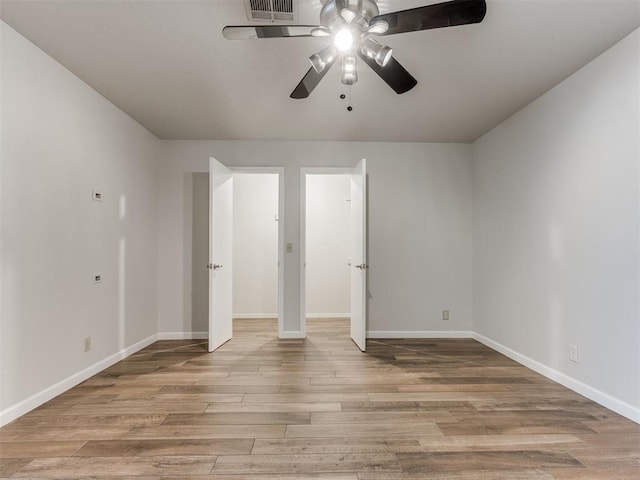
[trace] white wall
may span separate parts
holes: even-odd
[[[640,421],[640,326],[639,239],[640,39],[637,31],[489,133],[474,143],[474,301],[475,330],[502,350],[509,349],[522,360],[596,400]],[[569,343],[578,346],[579,363],[568,361]]]
[[[472,325],[471,258],[472,245],[471,164],[471,145],[435,144],[276,141],[162,141],[159,183],[161,215],[159,229],[159,332],[189,331],[191,321],[185,314],[185,305],[190,305],[191,292],[185,291],[183,278],[191,278],[191,260],[185,260],[185,253],[191,249],[191,239],[186,237],[184,226],[190,215],[190,204],[185,199],[185,174],[208,171],[208,160],[211,155],[228,166],[283,166],[285,170],[285,242],[293,242],[294,252],[284,256],[285,280],[284,335],[297,336],[300,329],[299,274],[300,203],[299,196],[300,168],[320,166],[354,166],[362,158],[367,158],[369,167],[369,251],[369,330],[390,332],[469,331]],[[443,309],[451,309],[451,321],[443,322],[440,316]]]
[[[351,184],[350,176],[331,174],[311,174],[306,176],[306,211],[305,215],[306,229],[306,308],[308,317],[350,317],[350,269],[348,265],[350,253],[350,236],[351,214],[349,201]]]
[[[233,312],[235,317],[277,317],[278,255],[278,224],[276,220],[278,212],[278,187],[279,179],[277,174],[234,173],[233,181]]]
[[[157,139],[59,64],[1,21],[1,38],[1,219],[0,424],[12,419],[82,379],[82,371],[155,334],[157,330]],[[100,203],[92,201],[92,188],[102,192],[104,201]],[[83,352],[83,337],[92,336],[92,350]],[[103,274],[103,283],[93,284],[93,275]]]

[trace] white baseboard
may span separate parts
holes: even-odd
[[[320,318],[345,318],[349,319],[351,317],[351,313],[307,313],[305,318],[313,318],[311,319]]]
[[[158,340],[181,340],[204,339],[208,339],[208,332],[195,332],[162,332],[158,334]]]
[[[154,334],[94,364],[85,369],[66,378],[18,403],[7,408],[0,412],[0,428],[45,403],[121,360],[133,354],[158,340],[158,334]]]
[[[469,331],[366,331],[366,338],[377,339],[383,339],[387,338],[391,339],[414,338],[436,339],[439,338],[473,338],[473,332]]]
[[[503,345],[480,334],[474,332],[472,337],[476,340],[534,371],[560,384],[617,413],[630,419],[637,423],[640,423],[640,409],[621,400],[615,398],[591,386],[581,382],[565,374],[517,352]]]
[[[248,314],[233,314],[233,318],[236,319],[277,319],[279,315],[272,313],[250,313]]]

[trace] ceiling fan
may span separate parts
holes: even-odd
[[[356,65],[358,56],[398,94],[406,93],[417,84],[417,80],[393,57],[391,48],[376,41],[373,37],[416,31],[469,24],[482,22],[486,12],[486,0],[454,0],[380,15],[376,0],[325,0],[320,13],[320,25],[281,25],[225,26],[222,34],[228,39],[249,39],[307,37],[333,37],[330,44],[309,58],[312,66],[290,95],[294,99],[307,98],[336,61],[341,58],[342,67],[341,82],[346,85],[353,85],[358,80]]]

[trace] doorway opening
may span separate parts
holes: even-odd
[[[208,284],[209,300],[209,351],[215,350],[232,338],[234,317],[238,318],[245,328],[251,328],[251,321],[258,319],[277,324],[278,337],[283,335],[284,273],[282,258],[284,253],[283,190],[284,168],[277,167],[236,168],[232,170],[211,157],[209,177],[209,280]]]
[[[232,276],[234,328],[250,329],[259,325],[261,330],[270,330],[277,331],[278,305],[278,265],[279,186],[279,177],[277,173],[255,173],[247,171],[233,171],[233,269]]]
[[[328,319],[333,318],[350,319],[350,176],[343,174],[310,174],[306,176],[305,235],[306,268],[305,273],[306,295],[305,302],[306,310],[305,315],[306,319]]]
[[[305,168],[301,169],[300,242],[300,323],[303,336],[307,334],[307,319],[313,319],[314,328],[323,328],[316,319],[331,319],[344,318],[344,328],[349,330],[351,338],[363,352],[366,347],[366,283],[368,266],[366,260],[366,161],[362,160],[355,168]]]

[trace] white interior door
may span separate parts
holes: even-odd
[[[367,241],[367,227],[366,223],[367,215],[367,193],[366,160],[363,159],[353,170],[351,176],[351,191],[350,195],[351,217],[351,338],[363,352],[366,348],[366,306],[367,284],[367,253],[366,249]]]
[[[232,172],[214,158],[210,158],[210,208],[209,231],[209,338],[208,347],[209,351],[213,351],[232,338],[232,232],[233,202],[233,181]]]

